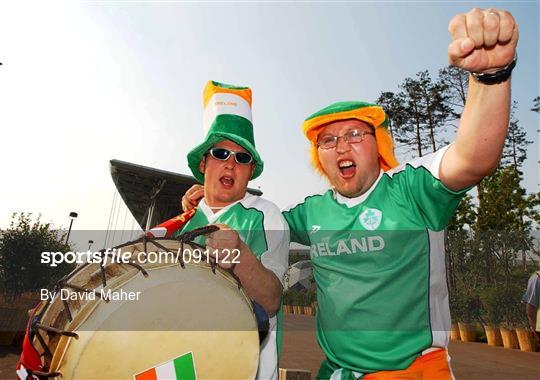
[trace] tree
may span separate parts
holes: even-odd
[[[537,230],[540,225],[540,192],[536,192],[528,195],[526,200],[528,207],[525,213],[526,218],[527,217],[537,225],[535,227]]]
[[[424,156],[428,151],[435,152],[445,141],[441,134],[445,129],[446,123],[451,114],[451,108],[446,104],[447,98],[447,86],[440,81],[434,82],[431,78],[428,70],[417,73],[416,78],[407,78],[399,86],[400,92],[396,94],[391,92],[383,92],[377,101],[384,106],[390,117],[396,119],[392,126],[392,134],[396,142],[401,144],[416,152],[416,156]]]
[[[519,173],[523,163],[527,157],[527,146],[533,142],[527,139],[527,134],[524,128],[520,124],[516,116],[517,106],[517,101],[512,102],[511,115],[508,132],[501,159],[501,165],[504,166],[512,165]]]
[[[470,228],[476,221],[476,215],[475,208],[470,195],[466,195],[461,201],[448,226],[445,232],[445,244],[447,271],[447,276],[451,290],[455,290],[460,279],[464,282],[471,282],[464,279],[464,274],[469,271],[471,260],[473,260],[472,253],[471,231]]]
[[[0,291],[6,296],[10,297],[27,292],[37,291],[42,288],[49,288],[63,276],[73,270],[73,265],[62,263],[55,267],[41,263],[41,252],[67,252],[71,250],[69,246],[64,243],[65,236],[54,231],[49,223],[42,223],[39,217],[33,222],[30,213],[13,214],[9,229],[3,230],[0,242]]]
[[[493,283],[498,275],[502,276],[505,283],[509,283],[511,278],[511,271],[518,253],[528,250],[531,246],[531,240],[530,233],[531,221],[522,217],[528,213],[531,205],[527,201],[526,193],[520,184],[520,173],[512,166],[500,168],[494,173],[483,180],[482,195],[482,203],[478,209],[478,219],[474,228],[479,251],[484,258],[485,282],[489,284]]]
[[[439,71],[439,80],[446,86],[448,91],[447,96],[447,104],[453,108],[452,114],[454,119],[459,119],[465,105],[468,91],[468,82],[470,74],[466,71],[453,66],[447,66]]]
[[[473,197],[467,194],[461,201],[452,218],[448,225],[447,230],[464,230],[466,226],[471,227],[476,222],[477,216],[474,205],[472,201]]]
[[[394,93],[389,91],[387,92],[382,92],[378,99],[376,100],[376,104],[381,105],[385,110],[388,116],[389,122],[388,129],[393,139],[394,137],[394,131],[400,129],[405,122],[406,116],[404,101],[404,93]]]
[[[540,96],[537,96],[537,97],[533,99],[533,108],[532,106],[531,111],[535,112],[540,113]]]

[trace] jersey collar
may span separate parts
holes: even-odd
[[[221,209],[217,212],[214,213],[212,209],[206,203],[204,197],[200,202],[198,207],[200,211],[201,210],[208,220],[210,224],[211,223],[218,219],[219,217],[236,204],[245,200],[252,196],[252,195],[246,192],[245,196],[241,199],[234,202]]]
[[[368,190],[364,193],[357,197],[351,198],[346,197],[342,195],[333,188],[332,189],[334,198],[337,202],[346,206],[349,208],[356,206],[361,203],[364,202],[371,193],[375,188],[385,172],[381,169],[379,175],[376,180]]]

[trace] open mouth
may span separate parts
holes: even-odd
[[[339,171],[342,177],[346,179],[354,177],[354,176],[356,172],[356,166],[354,162],[350,160],[340,160],[342,161],[338,161],[338,165]]]
[[[220,178],[220,183],[226,188],[231,188],[234,186],[234,182],[235,182],[234,178],[228,176],[224,176]]]

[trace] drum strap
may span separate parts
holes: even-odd
[[[259,334],[259,344],[262,344],[269,332],[270,325],[269,324],[269,317],[263,307],[258,303],[252,300],[253,311],[257,321]]]

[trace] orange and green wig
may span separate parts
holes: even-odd
[[[351,119],[356,119],[367,123],[374,128],[380,166],[385,172],[397,166],[398,163],[394,155],[392,139],[388,130],[388,118],[383,108],[378,105],[365,102],[354,101],[335,103],[322,109],[308,117],[304,122],[302,127],[305,135],[311,143],[311,157],[313,166],[321,173],[325,174],[320,162],[318,154],[317,140],[323,126],[336,121]]]

